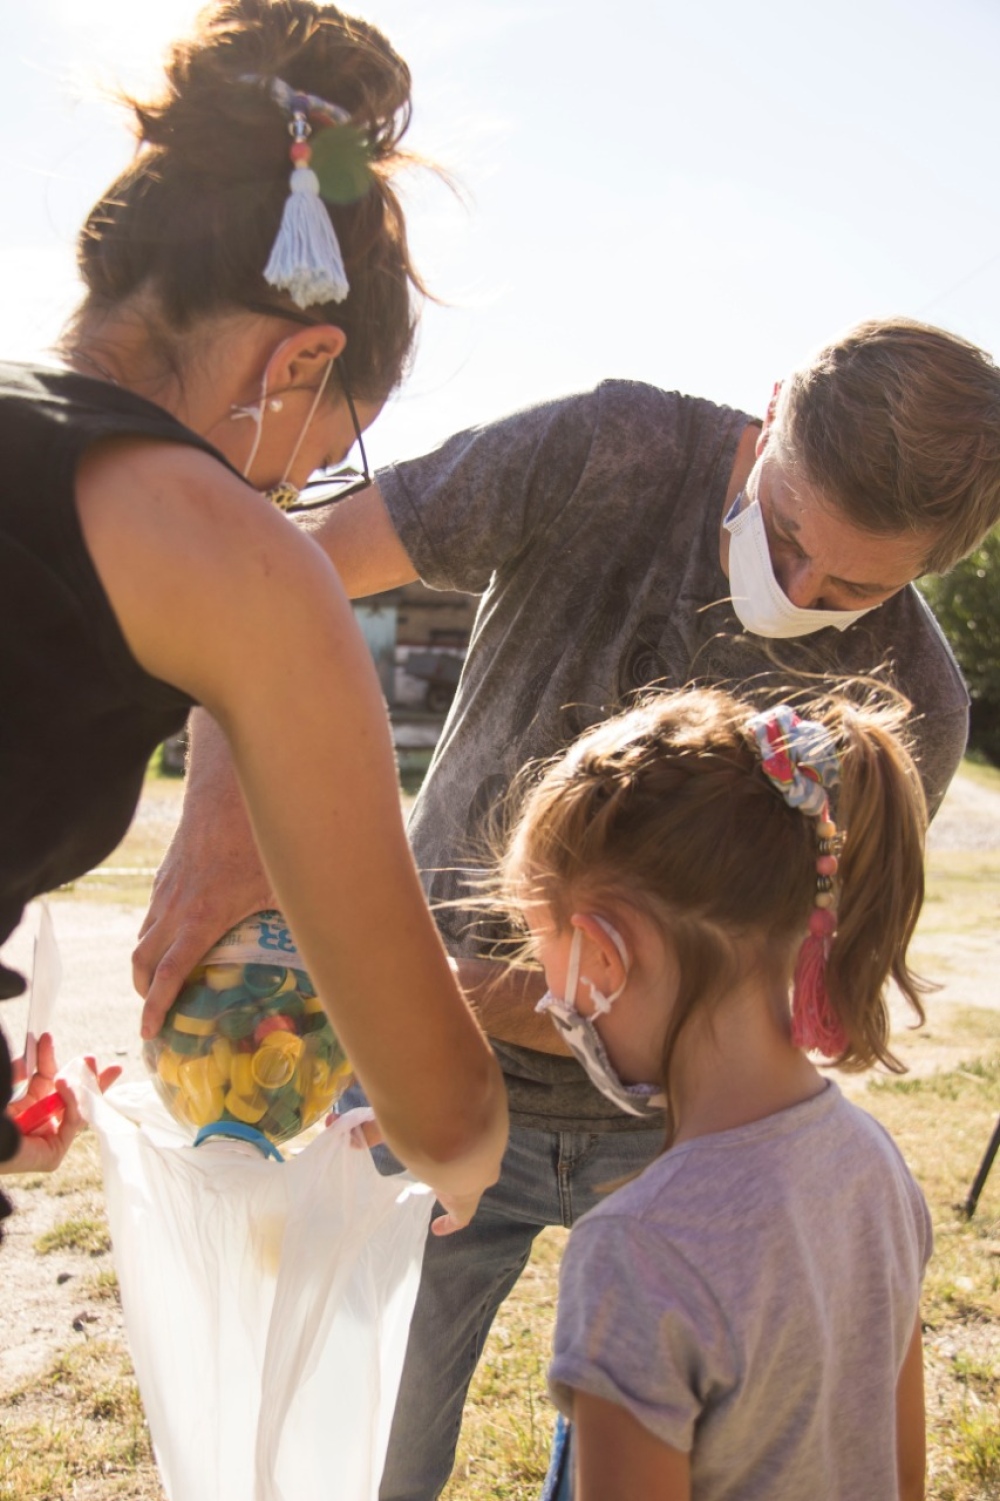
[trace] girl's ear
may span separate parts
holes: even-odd
[[[580,964],[580,979],[587,990],[591,984],[605,996],[614,995],[623,988],[628,976],[627,954],[623,953],[605,923],[592,913],[574,913],[570,920],[570,926],[580,930],[583,935]]]

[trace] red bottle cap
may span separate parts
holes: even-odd
[[[55,1092],[35,1102],[12,1119],[22,1135],[29,1135],[49,1120],[65,1112],[65,1102],[59,1092]]]

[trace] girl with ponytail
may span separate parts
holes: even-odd
[[[817,1060],[848,1070],[901,1066],[890,1051],[886,985],[893,979],[921,1019],[920,985],[905,960],[923,896],[924,793],[901,734],[906,705],[837,694],[797,710],[784,703],[758,714],[720,690],[691,689],[658,696],[589,732],[529,786],[500,868],[504,903],[526,929],[550,989],[541,1002],[597,1086],[629,1112],[664,1111],[667,1149],[651,1166],[577,1222],[565,1253],[550,1386],[557,1405],[573,1422],[574,1463],[550,1478],[548,1495],[593,1501],[647,1494],[669,1501],[749,1501],[816,1494],[828,1501],[922,1496],[924,1439],[918,1291],[932,1244],[927,1208],[898,1151],[877,1122],[846,1100]]]

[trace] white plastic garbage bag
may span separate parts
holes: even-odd
[[[81,1069],[73,1080],[100,1141],[114,1256],[131,1352],[165,1491],[170,1501],[376,1501],[433,1199],[429,1189],[406,1176],[380,1177],[366,1148],[351,1147],[350,1132],[371,1112],[353,1111],[285,1162],[267,1160],[252,1144],[221,1140],[194,1149],[158,1099],[152,1084],[115,1086],[103,1098]]]

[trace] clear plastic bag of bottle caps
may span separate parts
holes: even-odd
[[[144,1059],[160,1095],[176,1120],[196,1133],[208,1127],[235,1125],[238,1134],[250,1128],[276,1145],[294,1138],[329,1111],[351,1081],[353,1073],[305,969],[282,914],[272,910],[254,914],[229,931],[188,976],[158,1035],[144,1043]]]

